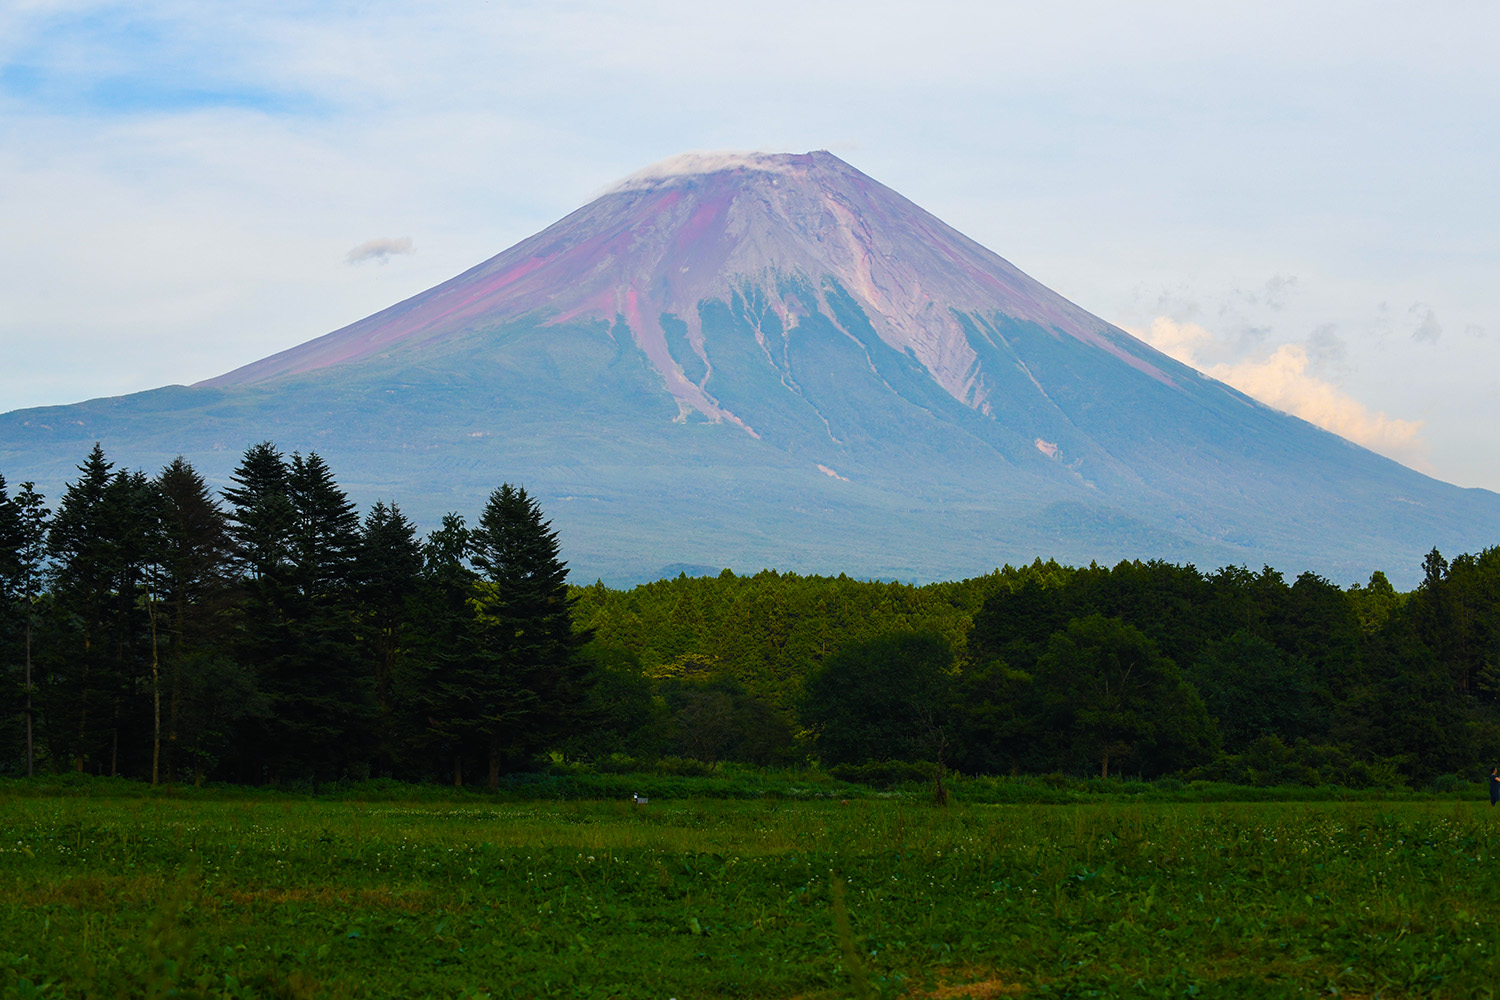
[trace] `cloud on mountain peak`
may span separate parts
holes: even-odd
[[[792,169],[785,160],[785,154],[745,151],[707,151],[703,152],[690,152],[670,157],[648,166],[617,183],[605,193],[653,188],[681,177],[695,176],[739,168],[768,173],[790,174]]]

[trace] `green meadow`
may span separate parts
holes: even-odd
[[[645,806],[617,800],[524,800],[459,792],[389,801],[213,791],[126,794],[111,782],[37,795],[14,781],[0,792],[0,996],[11,997],[755,997],[1493,997],[1500,957],[1499,813],[1482,801],[1156,802],[1104,795],[1076,804],[980,804],[958,796],[945,808],[916,791],[857,797],[655,798]]]

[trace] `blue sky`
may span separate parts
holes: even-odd
[[[541,228],[643,165],[687,150],[832,150],[1089,309],[1217,375],[1451,482],[1500,490],[1500,114],[1500,9],[1493,4],[1227,3],[927,4],[769,0],[754,5],[672,2],[258,4],[14,2],[0,7],[0,348],[0,411],[200,380],[346,324],[457,273]]]

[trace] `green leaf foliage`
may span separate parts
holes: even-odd
[[[807,680],[803,718],[812,730],[819,755],[828,764],[848,764],[874,760],[944,760],[948,757],[958,712],[952,679],[955,663],[954,651],[942,637],[933,633],[900,633],[852,645],[830,658]]]
[[[1384,785],[1392,774],[1415,786],[1468,779],[1500,755],[1500,549],[1423,560],[1423,584],[1398,594],[1381,572],[1348,589],[1313,574],[1230,566],[1210,572],[1157,560],[1071,567],[1048,560],[931,586],[767,571],[663,579],[626,590],[569,584],[562,541],[526,488],[502,482],[472,522],[454,511],[424,535],[393,500],[360,513],[322,456],[250,446],[219,494],[180,456],[155,476],[115,467],[96,444],[50,512],[31,484],[0,491],[0,773],[79,771],[173,782],[322,783],[376,776],[492,787],[553,762],[673,759],[683,768],[920,762],[973,775],[1239,776],[1233,780]]]

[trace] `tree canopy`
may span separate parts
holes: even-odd
[[[496,785],[502,774],[557,755],[602,762],[619,755],[756,763],[922,761],[975,773],[1174,774],[1360,782],[1469,773],[1500,754],[1500,551],[1426,557],[1422,585],[1403,595],[1380,573],[1346,589],[1320,577],[1230,566],[1210,572],[1154,560],[1071,567],[1043,561],[931,586],[776,572],[669,578],[626,589],[569,584],[562,540],[526,488],[502,482],[471,522],[455,511],[425,533],[390,499],[361,514],[323,457],[253,444],[217,493],[182,457],[153,475],[116,467],[96,445],[50,510],[31,483],[0,487],[0,772],[68,769],[163,780],[326,781],[375,775]]]

